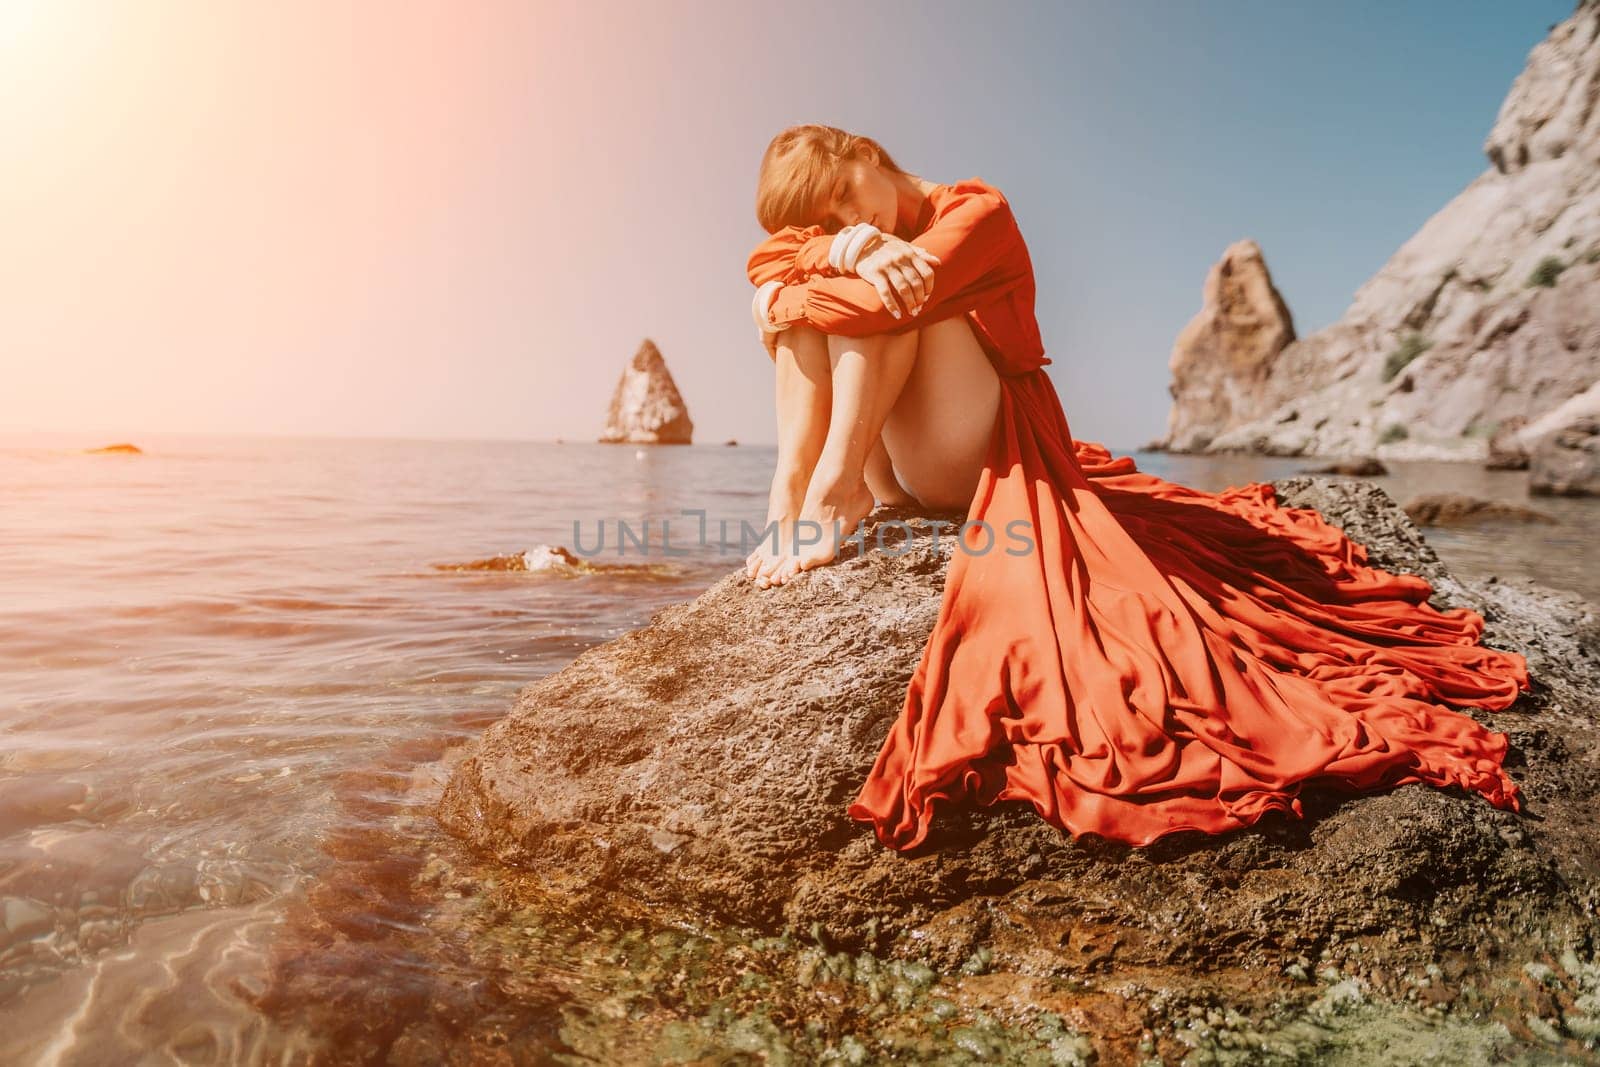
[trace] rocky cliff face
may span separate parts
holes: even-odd
[[[612,397],[606,425],[599,439],[603,443],[691,444],[693,425],[683,400],[661,354],[652,341],[646,339],[623,372]]]
[[[1183,451],[1247,450],[1280,455],[1335,455],[1359,452],[1406,458],[1485,459],[1495,429],[1527,420],[1517,435],[1533,445],[1540,419],[1600,382],[1600,0],[1585,0],[1531,52],[1526,68],[1515,81],[1484,146],[1491,166],[1423,226],[1360,291],[1339,323],[1285,346],[1263,370],[1247,357],[1243,374],[1221,369],[1188,377],[1208,384],[1191,389],[1176,381],[1171,433],[1158,446]],[[1224,410],[1213,401],[1221,378],[1239,397]]]
[[[1305,820],[1270,818],[1253,828],[1224,836],[1178,835],[1141,850],[1065,837],[1022,802],[942,812],[928,843],[914,854],[894,854],[845,814],[895,716],[938,610],[951,538],[934,545],[922,520],[907,551],[849,557],[775,590],[757,591],[737,573],[526,689],[514,710],[463,752],[440,802],[443,823],[547,890],[587,901],[615,892],[677,914],[775,932],[786,926],[833,946],[991,969],[995,975],[1069,978],[1087,998],[1185,988],[1215,1006],[1311,998],[1314,972],[1330,968],[1373,997],[1415,995],[1402,974],[1439,961],[1448,967],[1428,1003],[1447,1006],[1467,980],[1478,984],[1471,1010],[1543,1015],[1564,1009],[1521,1005],[1522,962],[1600,940],[1600,843],[1592,829],[1600,810],[1600,620],[1577,598],[1504,583],[1469,584],[1452,577],[1402,511],[1372,483],[1298,477],[1274,483],[1285,506],[1315,507],[1365,545],[1375,565],[1429,577],[1437,606],[1470,605],[1489,619],[1486,642],[1528,655],[1536,691],[1486,720],[1512,737],[1514,769],[1534,816],[1495,810],[1479,798],[1415,785],[1364,796],[1307,795]],[[1591,1023],[1565,992],[1574,1028]],[[1502,1004],[1492,983],[1513,987]]]

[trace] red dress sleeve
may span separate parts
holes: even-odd
[[[911,241],[937,256],[932,294],[919,315],[899,320],[887,310],[876,288],[868,281],[828,270],[828,275],[802,274],[802,251],[806,262],[814,262],[818,250],[825,266],[831,235],[816,236],[821,227],[790,227],[764,242],[750,258],[750,279],[758,286],[775,277],[785,280],[770,309],[769,320],[775,327],[802,320],[827,334],[851,336],[901,332],[970,310],[976,303],[1018,283],[1031,273],[1019,230],[1007,200],[999,190],[976,178],[953,184],[925,230]],[[792,250],[793,259],[785,260],[784,250]]]
[[[803,227],[792,225],[778,230],[757,246],[747,261],[747,272],[753,284],[759,286],[775,278],[789,284],[800,283],[813,276],[838,277],[842,273],[832,267],[828,259],[835,234],[827,233],[820,224]]]

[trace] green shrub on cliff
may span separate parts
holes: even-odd
[[[1394,423],[1386,427],[1379,439],[1379,444],[1386,444],[1405,439],[1410,435],[1407,428],[1404,424]]]
[[[1395,350],[1390,353],[1386,359],[1383,370],[1383,381],[1390,381],[1408,365],[1432,346],[1432,342],[1417,333],[1410,333],[1403,338]]]
[[[1539,286],[1546,287],[1553,287],[1562,272],[1566,269],[1569,265],[1555,256],[1546,256],[1536,267],[1530,275],[1526,283],[1527,287]]]

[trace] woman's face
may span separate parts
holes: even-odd
[[[884,232],[891,233],[896,229],[898,212],[898,190],[888,175],[873,163],[859,157],[853,157],[841,165],[834,174],[823,200],[821,223],[827,232],[835,232],[858,222],[870,222]]]

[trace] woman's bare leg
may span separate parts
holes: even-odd
[[[992,436],[1000,398],[999,379],[965,315],[957,315],[924,327],[918,331],[919,349],[912,370],[883,426],[883,439],[901,483],[926,509],[966,511],[972,501]]]
[[[1000,382],[964,314],[897,335],[851,338],[824,336],[808,327],[794,327],[812,335],[792,337],[793,370],[806,372],[785,380],[804,397],[789,397],[782,382],[779,387],[780,424],[786,411],[808,431],[795,430],[791,455],[813,457],[811,476],[796,518],[809,519],[823,526],[823,541],[795,552],[791,524],[785,531],[774,568],[758,573],[758,585],[780,584],[799,571],[829,561],[838,553],[831,524],[837,519],[841,535],[848,536],[871,508],[872,499],[939,510],[967,510],[986,459],[999,406]],[[792,476],[783,482],[782,506],[792,506],[798,465],[780,461],[780,472]],[[830,370],[824,390],[817,345],[826,345]],[[825,427],[821,449],[814,452],[818,425]],[[819,414],[824,393],[830,395],[825,417]],[[779,499],[779,477],[774,478],[774,500]],[[867,487],[864,492],[850,486],[856,480]],[[780,425],[780,456],[785,455]]]
[[[793,542],[793,522],[799,517],[812,474],[826,441],[832,403],[832,372],[826,335],[803,323],[786,330],[778,337],[775,356],[776,370],[775,402],[778,431],[778,456],[770,490],[766,524],[779,523],[778,542],[775,546],[771,537],[762,540],[746,560],[746,574],[753,579],[772,572],[783,558],[782,545]]]
[[[793,524],[800,514],[811,477],[826,440],[831,417],[833,362],[829,355],[827,336],[803,323],[786,331],[776,344],[776,406],[779,453],[770,491],[766,524],[778,523],[779,539],[776,546],[770,537],[761,541],[746,560],[746,574],[753,579],[770,575],[783,557],[782,544],[793,545]],[[899,482],[881,434],[864,467],[863,475],[876,500],[890,506],[913,506],[918,502]]]
[[[894,469],[892,460],[880,433],[880,438],[868,458],[864,470],[865,481],[878,503],[894,507],[916,506],[918,500],[903,487]]]
[[[832,401],[826,439],[814,468],[797,523],[812,523],[816,526],[799,526],[800,540],[820,538],[811,544],[798,544],[794,538],[782,546],[785,556],[767,580],[779,585],[800,571],[821,565],[836,557],[842,539],[849,536],[874,505],[874,494],[865,481],[866,463],[880,445],[885,422],[917,360],[919,330],[857,338],[831,335],[826,339],[832,372]]]

